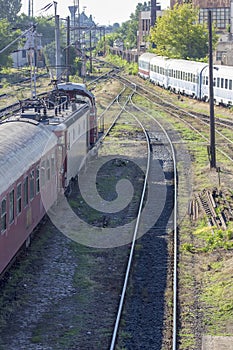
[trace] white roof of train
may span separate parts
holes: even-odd
[[[183,71],[193,73],[199,72],[203,69],[208,66],[208,64],[203,62],[199,62],[186,60],[178,59],[169,59],[168,61],[167,68],[172,69],[178,69],[179,71]]]
[[[151,59],[150,63],[151,65],[155,65],[159,64],[161,66],[166,66],[167,69],[176,69],[182,71],[193,73],[199,72],[203,69],[209,65],[207,63],[191,61],[179,59],[170,59],[166,57],[162,56],[155,56]]]
[[[213,69],[213,73],[215,77],[221,77],[227,79],[233,79],[233,66],[214,65]]]
[[[163,56],[154,56],[151,60],[150,64],[162,64],[164,67],[166,63],[170,61],[169,60],[167,57]]]
[[[141,56],[140,54],[139,61],[150,62],[151,59],[156,56],[156,54],[147,52],[148,53],[143,53]]]
[[[28,170],[31,165],[38,161],[46,150],[56,145],[57,140],[55,134],[43,125],[16,121],[0,124],[0,193],[4,192],[7,188],[17,180],[24,172]]]

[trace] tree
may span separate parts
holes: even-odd
[[[124,43],[125,48],[132,49],[137,47],[137,34],[139,23],[139,13],[142,11],[148,11],[150,10],[150,6],[149,2],[145,2],[142,4],[143,3],[139,3],[136,7],[135,13],[130,14],[130,20],[126,21],[127,22],[122,23],[121,27],[117,30],[118,35],[119,34],[121,39]]]
[[[176,4],[173,9],[166,10],[163,16],[157,19],[155,26],[151,28],[150,39],[149,38],[150,43],[155,45],[155,47],[152,51],[158,54],[172,58],[190,59],[197,60],[206,58],[208,51],[208,29],[206,24],[200,24],[198,21],[198,16],[199,12],[198,8],[194,8],[191,4],[187,3],[182,5]],[[213,28],[213,48],[216,46],[218,38]]]
[[[0,20],[0,37],[1,39],[0,50],[4,49],[6,46],[12,42],[20,35],[20,31],[13,31],[12,32],[10,23],[5,19],[4,20]],[[0,65],[3,66],[8,67],[12,65],[12,60],[10,56],[9,55],[13,50],[17,48],[18,43],[15,43],[6,50],[0,54]]]
[[[36,30],[38,34],[42,35],[41,40],[42,46],[44,46],[51,43],[51,42],[55,40],[55,22],[54,18],[51,18],[51,16],[46,16],[42,17],[42,16],[32,18],[24,14],[21,14],[17,19],[17,20],[15,24],[16,27],[22,30],[22,32],[29,28],[32,24],[36,24]],[[62,27],[63,33],[64,31]]]
[[[3,19],[7,19],[10,23],[14,23],[17,17],[17,15],[20,11],[22,5],[21,4],[21,0],[0,0],[0,6],[1,10],[0,15],[0,20]]]

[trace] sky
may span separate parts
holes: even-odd
[[[71,6],[79,4],[80,11],[81,13],[84,9],[87,16],[92,15],[94,22],[99,25],[112,25],[115,23],[121,23],[126,21],[130,19],[130,14],[135,13],[136,7],[138,3],[144,3],[144,0],[118,0],[114,1],[108,0],[56,0],[57,4],[57,14],[64,18],[71,15],[68,9],[68,6]],[[46,12],[39,11],[44,7],[50,3],[53,3],[53,1],[47,0],[33,0],[34,6],[34,17],[39,16],[45,14],[49,15],[54,14],[54,5]],[[28,8],[29,0],[21,0],[22,6],[21,12],[28,14]],[[160,3],[162,8],[163,9],[168,7],[170,2],[169,0],[161,0],[156,3]]]

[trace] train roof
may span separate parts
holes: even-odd
[[[160,64],[164,66],[168,69],[177,69],[181,71],[187,71],[185,72],[195,73],[199,72],[209,65],[208,64],[201,62],[192,61],[179,59],[173,59],[163,56],[155,56],[151,59],[150,64]]]
[[[181,71],[183,71],[193,73],[199,72],[209,65],[208,64],[203,62],[192,61],[180,59],[169,59],[167,64],[167,68],[173,69],[175,68]]]
[[[214,77],[221,77],[227,79],[232,79],[233,81],[233,66],[215,65],[213,67],[213,73]],[[209,74],[208,67],[204,72],[207,76]]]
[[[144,54],[140,55],[139,60],[140,61],[150,62],[152,58],[157,56],[156,54],[148,52],[145,52],[147,53],[142,53]]]
[[[61,83],[57,84],[57,86],[58,90],[71,91],[76,91],[82,95],[89,97],[90,99],[94,99],[94,95],[88,90],[85,84],[77,83],[68,82],[66,83]]]
[[[51,148],[56,145],[57,141],[55,134],[43,125],[39,123],[23,120],[25,121],[15,121],[1,122],[0,127],[0,193],[2,193],[22,175],[26,171],[36,162],[39,160],[46,150]]]
[[[164,65],[167,64],[168,60],[169,62],[169,58],[165,56],[156,56],[152,57],[152,58],[150,62],[150,64],[154,64],[159,63]]]

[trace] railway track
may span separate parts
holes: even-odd
[[[99,122],[102,127],[102,133],[97,146],[99,150],[108,153],[116,142],[114,135],[119,125],[124,124],[125,130],[121,127],[119,132],[123,131],[119,143],[122,147],[124,157],[129,156],[130,144],[135,151],[132,159],[143,157],[143,174],[147,172],[145,164],[150,163],[148,171],[149,181],[156,179],[156,187],[162,189],[167,188],[166,196],[167,204],[158,219],[146,233],[137,239],[137,227],[140,235],[141,226],[147,221],[147,216],[152,217],[155,213],[149,211],[145,217],[135,216],[135,207],[143,211],[148,194],[147,186],[141,184],[147,197],[139,203],[138,198],[134,199],[126,212],[121,213],[120,218],[114,212],[112,216],[105,216],[89,218],[92,225],[96,225],[98,233],[101,228],[110,227],[113,221],[119,225],[119,221],[126,217],[136,223],[133,233],[136,240],[130,244],[130,251],[127,243],[125,247],[124,258],[118,265],[118,258],[114,259],[115,250],[111,249],[109,260],[105,261],[107,253],[102,249],[98,254],[95,248],[93,255],[103,271],[99,270],[99,275],[94,277],[98,284],[103,284],[105,288],[101,290],[99,300],[96,295],[85,291],[89,299],[93,298],[94,305],[90,312],[86,306],[82,308],[76,297],[75,302],[66,299],[71,298],[71,294],[77,294],[83,287],[72,288],[72,272],[76,268],[72,262],[73,255],[65,249],[66,255],[72,257],[69,262],[72,271],[68,273],[67,292],[62,291],[65,297],[59,310],[62,314],[60,320],[55,316],[50,315],[51,319],[48,329],[43,328],[40,321],[39,331],[33,334],[45,334],[44,338],[40,336],[40,346],[44,349],[49,349],[50,344],[46,343],[46,338],[52,342],[50,330],[54,337],[60,336],[53,348],[57,350],[64,349],[64,340],[68,341],[63,332],[66,326],[68,330],[70,349],[73,345],[95,349],[104,348],[113,349],[120,345],[135,349],[140,349],[141,343],[148,344],[149,349],[158,349],[162,347],[176,349],[178,332],[176,320],[177,316],[177,259],[176,255],[177,247],[177,236],[175,220],[172,211],[182,217],[179,204],[174,201],[177,196],[175,186],[178,180],[174,180],[177,167],[173,160],[174,148],[179,166],[179,191],[182,191],[182,171],[184,171],[183,177],[188,178],[190,174],[189,164],[180,170],[181,162],[185,163],[183,143],[172,129],[169,124],[160,126],[147,108],[140,107],[134,100],[139,88],[134,84],[128,83],[120,78],[121,94],[112,97],[111,102],[107,102],[99,116]],[[28,333],[35,325],[38,314],[29,317],[34,301],[28,296],[30,303],[25,310],[20,309],[20,314],[16,320],[16,324],[23,324]],[[55,289],[57,295],[58,287],[53,287],[51,283],[58,284],[54,277],[49,279],[49,288],[42,292],[48,294],[48,298],[43,298],[43,310],[39,317],[40,319],[47,308],[51,308],[51,290]],[[35,349],[37,337],[32,344],[29,337],[20,342],[19,350],[26,348]],[[119,80],[114,71],[112,77],[111,74],[103,75],[102,80],[107,85],[111,79]],[[31,276],[26,282],[29,290],[34,289],[38,282]],[[125,159],[114,162],[114,166],[117,170],[125,168]],[[83,312],[83,320],[77,324],[72,320],[77,314],[77,309],[79,314]],[[172,297],[165,302],[165,287],[168,284]],[[85,318],[88,313],[95,314],[96,318],[91,322]],[[117,271],[124,272],[127,264],[125,280],[118,276]],[[99,334],[95,329],[108,329],[107,335]],[[75,330],[81,323],[84,330],[77,335]],[[9,339],[14,338],[17,343],[18,332],[9,335]],[[111,175],[111,167],[108,174],[104,174],[106,188],[109,181],[106,175]],[[188,190],[184,189],[188,198],[192,187],[187,183]],[[119,308],[114,321],[113,313],[118,302]],[[159,166],[165,172],[158,174],[155,169]],[[133,124],[134,133],[129,132],[127,127]],[[57,260],[56,255],[51,266],[57,266]],[[82,207],[82,200],[73,206],[75,210],[77,204]],[[61,262],[63,274],[65,256]],[[130,256],[130,260],[126,264],[125,256]],[[141,148],[140,153],[136,149],[138,143]],[[29,323],[22,317],[28,315]],[[107,327],[114,324],[112,332]],[[37,299],[37,313],[40,304]],[[93,89],[98,84],[97,80],[93,85]],[[163,330],[166,335],[164,340],[162,336]],[[43,286],[43,276],[39,282]],[[88,270],[86,279],[91,276]],[[155,284],[148,282],[148,279],[153,280]],[[59,303],[57,296],[54,305]],[[75,315],[70,311],[72,305]],[[65,320],[67,312],[69,322]],[[45,275],[50,276],[47,269]],[[164,127],[167,131],[167,136],[164,132]],[[57,250],[55,239],[53,243]],[[52,329],[52,323],[57,326]],[[164,320],[166,313],[169,317]],[[168,304],[172,304],[172,311]],[[106,312],[106,305],[110,306]],[[172,314],[172,321],[168,320]],[[123,334],[130,334],[128,338]],[[29,286],[32,279],[32,287]],[[111,301],[113,294],[115,299]],[[134,139],[136,134],[137,143]],[[77,265],[81,264],[78,259]],[[87,327],[83,326],[86,321]]]
[[[209,119],[206,115],[199,113],[190,112],[178,106],[171,102],[166,99],[162,98],[154,89],[150,89],[146,87],[141,83],[137,83],[137,91],[142,97],[146,97],[155,107],[160,108],[162,107],[164,111],[174,118],[182,122],[190,128],[206,145],[208,148],[209,142]],[[215,123],[216,127],[216,149],[219,153],[221,157],[223,157],[231,162],[233,161],[233,140],[229,136],[229,129],[232,129],[232,121],[221,118],[217,118]],[[126,82],[124,83],[130,85],[132,84],[131,80],[129,83],[126,78],[121,76],[120,79]]]
[[[156,119],[147,113],[147,119],[145,122],[145,112],[134,104],[132,102],[132,97],[135,92],[135,86],[133,83],[130,88],[124,86],[121,93],[115,100],[121,107],[116,119],[114,119],[103,138],[104,140],[108,134],[111,133],[112,127],[116,124],[119,117],[123,114],[135,119],[137,123],[141,127],[147,141],[147,167],[145,173],[144,183],[132,240],[131,247],[124,280],[116,319],[111,341],[110,350],[116,349],[119,329],[122,329],[121,321],[124,305],[128,308],[128,312],[131,307],[130,303],[127,303],[127,292],[129,281],[129,277],[132,273],[133,258],[135,254],[135,248],[136,240],[141,236],[140,231],[140,222],[143,221],[142,214],[142,209],[145,198],[145,193],[148,182],[152,183],[156,178],[156,166],[158,169],[158,163],[154,161],[157,164],[151,165],[153,158],[158,159],[161,149],[158,152],[158,148],[164,148],[166,155],[166,162],[170,163],[167,170],[175,179],[166,180],[167,184],[171,181],[169,186],[174,187],[174,196],[171,200],[174,206],[174,215],[172,219],[173,225],[170,229],[173,233],[173,251],[172,255],[174,260],[173,265],[173,338],[165,341],[171,345],[172,349],[176,349],[177,343],[177,325],[176,321],[177,313],[177,302],[176,298],[177,294],[177,224],[176,219],[177,211],[176,196],[177,198],[176,177],[176,167],[175,154],[171,140],[165,130]],[[157,275],[155,280],[148,278],[147,284],[157,284],[156,288],[152,289],[151,302],[157,310],[151,325],[142,326],[140,321],[140,327],[135,326],[137,330],[141,328],[140,335],[144,332],[144,345],[150,343],[150,349],[158,349],[162,342],[161,337],[161,327],[163,328],[161,317],[162,312],[159,310],[159,306],[164,304],[164,291],[159,285],[159,278],[166,279],[166,277]],[[154,236],[158,235],[158,231],[163,231],[162,235],[167,235],[164,222],[161,226],[156,227],[156,221],[152,230],[154,230]],[[130,347],[136,347],[138,335],[134,334],[132,343],[126,345]],[[166,269],[167,264],[165,255],[163,246],[162,255],[157,253],[164,262],[165,265],[162,268]],[[146,216],[157,217],[150,208]],[[158,339],[151,344],[151,339],[149,335],[154,331],[154,339]],[[158,259],[153,267],[158,270]],[[128,317],[128,323],[132,322],[131,316]],[[138,116],[144,114],[144,119]],[[169,219],[164,214],[164,220]],[[156,320],[159,321],[156,326]],[[156,298],[156,302],[152,300]],[[167,208],[167,213],[170,211]],[[148,337],[146,340],[146,333]]]

